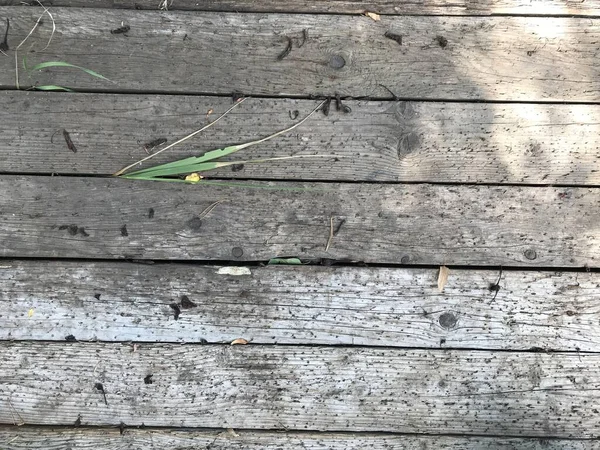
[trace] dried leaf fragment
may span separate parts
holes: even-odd
[[[450,270],[445,266],[440,266],[438,278],[438,288],[440,292],[443,292],[444,288],[447,283]]]
[[[248,344],[248,341],[245,339],[241,338],[237,338],[231,342],[231,345],[244,345]]]
[[[379,14],[371,12],[365,12],[364,14],[365,16],[370,18],[375,21],[380,21],[380,19],[381,19]]]
[[[30,308],[32,309],[29,309],[28,313],[28,317],[32,317],[34,313],[35,309],[34,311],[34,308]]]

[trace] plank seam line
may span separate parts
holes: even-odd
[[[327,430],[308,429],[292,430],[281,428],[264,428],[260,429],[244,428],[234,428],[236,432],[243,433],[268,434],[285,432],[285,434],[299,436],[307,436],[332,434],[348,436],[381,437],[400,437],[404,436],[419,437],[429,437],[474,438],[535,440],[544,441],[548,440],[557,441],[599,441],[600,438],[592,438],[551,436],[505,435],[490,434],[484,435],[480,434],[438,433],[385,432],[381,431],[371,431]],[[71,424],[58,424],[54,425],[29,423],[19,426],[0,424],[0,432],[14,430],[34,430],[42,429],[66,431],[72,430],[83,431],[120,430],[122,424],[108,425],[87,425],[75,427]],[[160,426],[139,426],[135,425],[129,426],[123,422],[125,434],[127,430],[150,431],[175,431],[184,433],[203,432],[225,433],[230,429],[220,428],[186,427]]]
[[[596,101],[542,100],[505,100],[483,99],[437,98],[403,97],[399,96],[395,98],[388,96],[344,96],[341,100],[364,101],[410,102],[431,103],[484,103],[504,105],[575,105],[587,105],[594,106],[600,104],[600,100]],[[21,92],[34,93],[38,95],[66,95],[89,94],[122,95],[152,95],[175,96],[197,96],[221,98],[232,98],[232,93],[191,92],[175,91],[149,90],[140,91],[128,89],[118,90],[110,90],[86,88],[78,88],[73,92],[47,92],[26,90],[34,86],[21,86],[21,89],[17,89],[13,86],[0,85],[0,91],[11,92]],[[334,96],[330,93],[307,95],[303,94],[293,95],[288,94],[284,95],[256,94],[243,94],[253,99],[300,100],[316,100],[323,99],[328,96]]]
[[[49,263],[56,262],[76,262],[92,264],[104,264],[108,263],[123,264],[154,265],[169,265],[219,267],[247,267],[264,268],[268,267],[267,260],[251,260],[247,261],[225,260],[179,259],[152,259],[98,258],[54,257],[16,256],[0,256],[0,262],[5,263],[28,261],[36,261]],[[306,262],[301,267],[361,268],[402,269],[408,269],[421,270],[425,269],[438,270],[441,264],[416,264],[359,262],[321,258],[306,258]],[[600,267],[529,266],[469,265],[458,265],[446,264],[448,268],[452,270],[477,271],[497,271],[501,269],[505,272],[557,272],[580,273],[600,273]],[[322,260],[331,263],[321,263]],[[291,267],[283,265],[278,267]]]
[[[548,188],[566,188],[589,189],[599,189],[600,185],[594,184],[585,185],[579,184],[566,184],[556,183],[552,184],[534,183],[518,183],[512,182],[508,183],[476,182],[442,181],[382,181],[360,180],[360,181],[340,179],[333,180],[304,178],[300,179],[288,179],[245,177],[234,178],[230,177],[220,177],[218,178],[207,178],[207,180],[218,182],[222,181],[227,182],[255,182],[289,184],[303,184],[308,183],[329,184],[352,185],[380,185],[391,186],[414,185],[439,186],[494,187],[502,188],[507,187]],[[41,178],[45,177],[52,178],[82,178],[115,179],[111,174],[77,173],[38,172],[0,171],[0,177],[4,176],[9,177],[32,177]]]
[[[272,347],[285,348],[313,348],[365,350],[374,350],[379,351],[383,350],[400,352],[405,351],[422,351],[444,353],[449,351],[456,352],[487,353],[520,354],[561,354],[576,357],[595,356],[600,354],[600,352],[535,348],[523,349],[500,349],[457,347],[430,347],[408,346],[336,344],[322,344],[300,343],[296,344],[284,343],[255,343],[249,342],[252,347],[268,348]],[[5,343],[17,344],[44,344],[56,346],[78,346],[84,348],[97,344],[114,345],[129,345],[133,343],[156,346],[166,345],[173,346],[208,347],[231,347],[231,343],[215,342],[200,343],[202,342],[160,341],[141,341],[131,340],[123,341],[117,340],[113,341],[97,340],[90,341],[82,340],[73,341],[40,339],[0,339],[0,350]]]
[[[49,5],[54,9],[90,10],[103,11],[107,9],[117,11],[131,11],[149,13],[153,12],[162,13],[225,13],[245,15],[256,14],[283,15],[289,15],[296,16],[300,15],[321,16],[362,16],[360,12],[303,11],[285,10],[259,10],[253,11],[222,8],[208,9],[199,8],[195,9],[183,9],[171,7],[168,11],[164,11],[157,9],[143,8],[137,9],[135,8],[102,6],[90,7],[63,5],[55,6]],[[599,14],[571,14],[551,13],[547,14],[535,13],[530,14],[522,13],[484,13],[480,14],[470,13],[429,13],[394,13],[378,12],[376,8],[370,9],[365,7],[364,11],[374,12],[382,16],[393,18],[400,17],[424,17],[447,18],[484,18],[507,17],[530,18],[574,18],[591,19],[600,18]],[[3,8],[15,8],[32,7],[41,8],[38,4],[25,5],[21,4],[14,4],[12,5],[0,5]]]

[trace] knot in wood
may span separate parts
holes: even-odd
[[[457,323],[458,319],[455,314],[454,314],[450,312],[445,312],[439,317],[438,321],[441,327],[445,329],[450,329],[454,328]]]
[[[333,55],[329,60],[329,66],[334,69],[339,69],[343,68],[346,64],[346,61],[344,57],[340,55]]]

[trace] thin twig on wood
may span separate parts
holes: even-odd
[[[121,175],[125,172],[139,164],[140,164],[169,149],[191,138],[197,134],[201,132],[214,125],[232,110],[240,104],[250,97],[246,97],[239,100],[232,106],[212,122],[173,143],[154,153],[126,167],[113,174],[114,177]]]
[[[15,72],[16,88],[20,90],[19,79],[18,51],[21,47],[24,44],[37,28],[40,24],[42,19],[45,14],[48,14],[52,22],[52,32],[48,41],[46,45],[42,51],[46,50],[50,44],[54,35],[56,27],[54,18],[47,8],[38,0],[36,0],[44,10],[44,11],[38,18],[36,22],[33,27],[28,34],[15,49]]]
[[[222,199],[213,203],[203,210],[199,215],[199,219],[202,219],[209,215],[216,206],[225,201],[226,201],[226,199]]]
[[[333,239],[334,233],[333,221],[333,217],[331,215],[330,220],[330,231],[328,240],[326,246],[325,251],[326,253],[329,249]]]
[[[11,415],[13,419],[14,425],[19,426],[21,426],[25,424],[25,422],[22,417],[16,409],[12,403],[10,399],[8,399],[9,406],[11,407]],[[19,420],[19,421],[16,420],[15,413]]]

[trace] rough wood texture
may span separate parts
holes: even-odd
[[[129,425],[273,429],[336,431],[374,431],[450,434],[500,435],[542,437],[597,437],[600,429],[599,403],[600,354],[527,353],[473,351],[400,350],[386,349],[246,345],[228,346],[143,345],[134,352],[131,345],[111,344],[63,344],[4,342],[0,347],[0,423],[9,424],[20,420],[28,424],[73,424],[79,416],[83,425],[117,425],[122,422]],[[97,387],[101,384],[107,401]],[[152,384],[145,382],[151,373]]]
[[[3,257],[61,257],[265,261],[273,257],[328,258],[382,263],[559,267],[595,267],[600,248],[599,218],[600,190],[586,188],[507,187],[419,185],[369,185],[322,183],[251,183],[255,188],[192,185],[102,178],[2,176],[0,180],[0,242]],[[342,223],[327,252],[325,248],[330,235],[330,217],[335,229]],[[209,205],[224,200],[205,218],[198,217]]]
[[[29,68],[39,62],[58,59],[92,69],[113,80],[115,84],[100,80],[75,69],[50,69],[21,76],[23,86],[38,84],[102,90],[186,93],[226,93],[240,91],[247,94],[290,95],[335,94],[358,96],[390,96],[381,84],[405,98],[570,101],[600,101],[600,68],[598,64],[600,19],[584,18],[502,17],[497,18],[413,16],[383,18],[379,23],[363,16],[256,14],[173,12],[72,8],[55,8],[53,13],[57,23],[57,31],[49,48],[42,52],[50,34],[49,23],[34,33],[27,45],[34,44],[37,52],[28,56]],[[38,7],[2,7],[0,17],[12,17],[9,45],[12,49],[29,32],[39,13]],[[0,87],[15,87],[14,58],[0,58]],[[278,60],[288,45],[285,36],[292,38],[296,43],[290,54],[282,60]],[[383,35],[388,31],[403,34],[402,46]],[[131,27],[127,35],[110,33],[123,23]],[[308,38],[301,47],[303,29],[308,30]]]
[[[215,267],[163,264],[151,266],[125,263],[35,262],[6,261],[0,265],[0,340],[64,340],[69,334],[80,340],[155,342],[230,342],[241,337],[253,343],[279,344],[346,344],[397,347],[519,349],[540,348],[558,350],[596,351],[600,343],[597,297],[600,286],[600,273],[518,272],[504,271],[498,293],[489,288],[498,280],[498,272],[452,270],[442,294],[436,286],[438,270],[413,269],[297,267]],[[184,295],[197,306],[187,309],[183,308],[177,321],[170,304],[180,302]]]
[[[168,0],[168,10],[223,11],[244,12],[348,13],[360,14],[366,11],[373,11],[382,14],[419,14],[472,15],[515,14],[556,15],[600,15],[600,5],[597,0],[553,0],[545,1],[511,0],[383,0],[364,1],[344,0],[263,0],[259,2],[252,0]],[[156,0],[53,0],[49,3],[55,6],[144,9],[156,10],[161,2]],[[0,5],[23,5],[23,0],[0,0]]]
[[[352,114],[333,113],[328,117],[319,114],[294,132],[237,154],[234,159],[252,159],[290,155],[332,155],[336,158],[310,158],[231,167],[213,172],[210,176],[293,179],[372,181],[524,183],[600,185],[600,173],[597,162],[600,155],[600,107],[590,105],[497,104],[348,101]],[[206,123],[206,112],[213,110],[212,118],[230,106],[231,99],[184,96],[82,94],[64,95],[36,92],[0,92],[0,102],[4,107],[0,114],[0,151],[3,157],[0,167],[1,172],[109,174],[146,156],[144,144],[161,137],[173,142]],[[156,158],[153,163],[167,162],[234,143],[249,141],[290,125],[294,110],[301,117],[315,106],[316,101],[283,99],[250,99],[213,128],[195,139]],[[69,151],[60,129],[68,129],[78,152]]]
[[[505,438],[396,435],[380,435],[337,433],[317,433],[242,431],[203,431],[152,429],[148,430],[126,429],[122,436],[118,429],[93,428],[73,429],[61,429],[26,427],[0,427],[0,444],[4,450],[46,450],[50,449],[93,450],[122,450],[126,449],[162,450],[166,449],[193,450],[205,449],[216,450],[362,450],[366,449],[381,450],[425,450],[430,449],[463,450],[593,450],[600,448],[600,443],[588,440]]]

